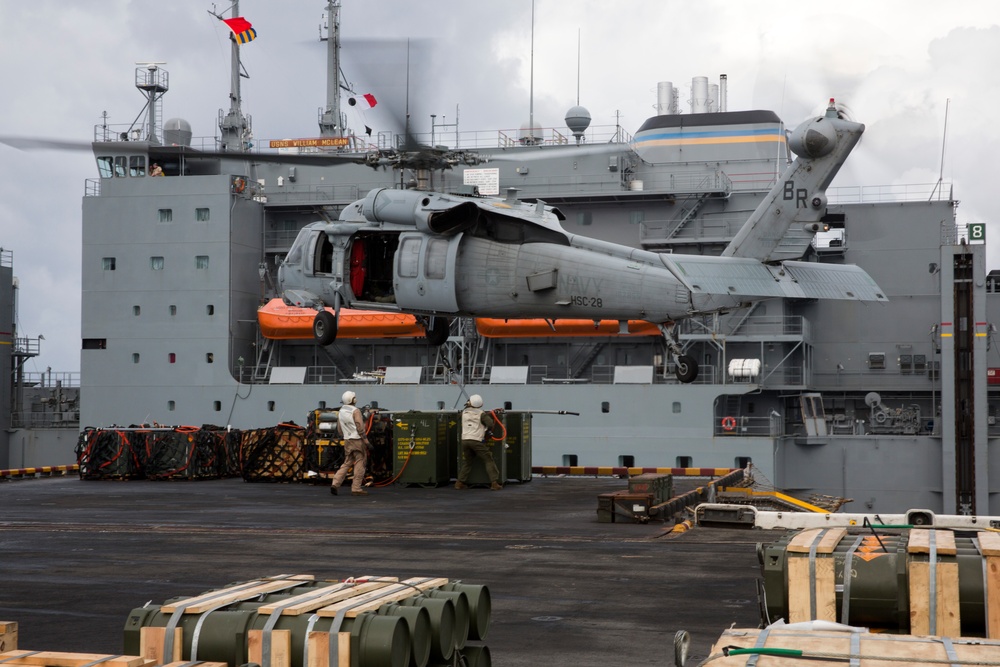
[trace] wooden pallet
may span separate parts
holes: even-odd
[[[996,664],[1000,649],[1000,642],[978,638],[901,635],[861,632],[793,630],[779,625],[763,629],[729,629],[724,632],[711,650],[711,656],[722,656],[724,647],[737,647],[741,649],[783,649],[802,652],[801,655],[757,655],[756,667],[783,667],[806,664],[816,667],[855,664],[861,667],[871,667],[894,664],[903,664],[911,666],[961,664]],[[744,667],[755,654],[739,652],[710,661],[713,667]]]

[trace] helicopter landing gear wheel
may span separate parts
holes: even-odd
[[[431,317],[429,323],[425,328],[425,334],[428,345],[439,346],[446,342],[450,332],[450,322],[447,318],[439,317]]]
[[[693,357],[686,355],[678,355],[675,360],[675,374],[678,380],[682,383],[691,383],[698,377],[698,366],[696,361]]]
[[[336,317],[328,311],[322,310],[314,317],[313,328],[314,338],[318,344],[326,346],[334,342],[337,334],[337,324]]]

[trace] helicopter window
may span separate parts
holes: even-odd
[[[142,177],[146,175],[145,161],[145,156],[133,156],[129,158],[129,177]]]
[[[99,173],[100,178],[111,178],[113,175],[113,158],[110,156],[102,156],[97,158]]]
[[[299,233],[296,237],[291,248],[286,256],[284,261],[286,264],[293,265],[299,264],[302,260],[302,256],[309,237],[308,233]]]
[[[432,238],[428,240],[425,262],[425,272],[427,278],[436,279],[445,279],[448,247],[448,240],[436,238]]]
[[[125,177],[127,172],[128,158],[124,156],[116,156],[114,159],[114,173],[115,177]]]
[[[329,238],[326,234],[320,234],[317,241],[316,268],[316,273],[332,273],[333,267],[333,246]]]
[[[415,278],[418,274],[418,269],[420,242],[420,238],[409,238],[404,240],[399,249],[399,277],[408,278]]]

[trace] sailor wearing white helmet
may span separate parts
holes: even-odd
[[[353,467],[352,495],[369,495],[363,488],[363,484],[366,467],[368,444],[363,417],[361,411],[356,405],[357,398],[355,392],[349,390],[342,393],[342,405],[338,414],[338,422],[341,435],[344,440],[344,462],[333,477],[331,489],[331,494],[336,495],[349,470]]]
[[[455,489],[468,489],[466,482],[471,472],[472,463],[475,457],[480,458],[485,465],[487,473],[491,481],[491,490],[499,490],[503,488],[498,478],[499,472],[489,447],[485,442],[485,437],[488,429],[492,428],[496,420],[493,414],[482,410],[483,400],[479,394],[473,394],[468,400],[461,416],[462,432],[462,461]]]

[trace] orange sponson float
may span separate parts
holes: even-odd
[[[601,320],[597,322],[589,319],[559,319],[551,320],[540,318],[514,319],[476,318],[476,328],[480,335],[489,338],[560,337],[607,336],[657,336],[662,335],[657,325],[643,320],[628,320],[628,334],[619,334],[619,322],[615,320]]]
[[[337,338],[378,338],[423,337],[425,333],[424,328],[418,324],[414,315],[406,314],[341,308],[337,331]],[[279,340],[308,339],[313,338],[313,323],[317,310],[286,305],[280,298],[274,298],[258,309],[258,320],[262,335],[266,338]]]

